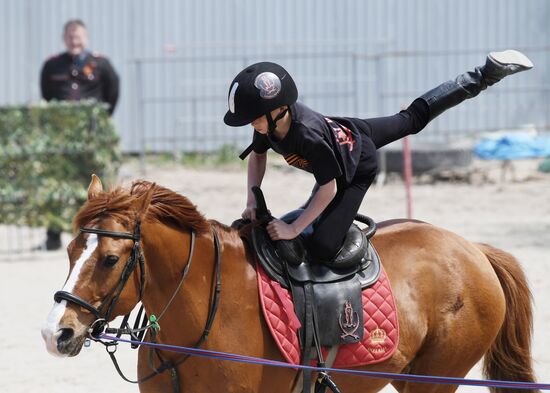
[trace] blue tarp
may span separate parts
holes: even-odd
[[[483,159],[494,159],[505,160],[525,158],[550,157],[550,137],[535,136],[531,134],[521,133],[510,133],[495,137],[489,137],[484,139],[474,146],[474,153],[479,157]]]

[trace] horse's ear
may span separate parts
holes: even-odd
[[[94,174],[92,174],[92,179],[88,187],[88,200],[91,200],[95,198],[99,193],[103,191],[103,186],[99,177]]]
[[[136,199],[136,204],[135,206],[139,216],[142,217],[144,216],[148,208],[153,196],[154,191],[156,187],[156,183],[152,183],[146,192],[145,192],[140,196]]]

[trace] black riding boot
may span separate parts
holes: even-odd
[[[523,53],[513,50],[507,50],[500,52],[492,52],[488,55],[485,65],[476,67],[474,71],[467,72],[457,77],[454,81],[450,80],[427,92],[419,98],[423,100],[428,104],[429,110],[429,120],[433,119],[448,109],[455,106],[465,100],[476,96],[483,90],[499,81],[505,77],[512,74],[531,69],[534,65]]]

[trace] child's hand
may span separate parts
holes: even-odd
[[[247,205],[247,206],[241,215],[243,219],[248,219],[252,221],[254,221],[256,218],[256,206],[254,205]]]
[[[272,220],[267,227],[267,231],[270,236],[272,240],[289,240],[294,238],[298,235],[293,225],[292,224],[288,224],[283,221],[279,220]]]

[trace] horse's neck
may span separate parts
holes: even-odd
[[[212,232],[196,236],[194,249],[189,270],[179,289],[176,291],[190,257],[191,233],[176,230],[160,224],[148,224],[143,230],[143,249],[146,260],[146,285],[143,302],[149,315],[153,314],[159,316],[175,293],[174,299],[160,322],[161,330],[166,341],[190,344],[179,340],[195,340],[202,334],[209,311],[211,298],[216,276],[216,250]],[[220,235],[220,258],[223,271],[221,279],[224,292],[234,290],[243,280],[243,265],[248,265],[243,244],[237,236],[228,240],[226,236]],[[249,280],[251,275],[247,274]]]
[[[271,341],[265,342],[265,325],[261,317],[260,302],[257,294],[258,288],[256,273],[252,261],[246,259],[251,257],[237,233],[219,227],[221,255],[221,290],[218,308],[211,327],[207,342],[202,344],[208,348],[234,353],[242,352],[263,357],[274,358],[278,353],[275,343]],[[216,278],[216,254],[211,233],[197,237],[193,259],[189,272],[169,309],[160,321],[159,342],[172,345],[187,346],[194,346],[203,334],[209,314],[212,309],[213,291]],[[175,290],[189,252],[190,235],[181,233],[169,241],[163,240],[155,244],[154,256],[157,260],[147,262],[151,267],[151,276],[155,276],[146,290],[144,301],[148,314],[160,313]],[[171,232],[163,232],[159,229],[155,233],[159,236],[169,236]],[[163,270],[170,270],[172,274],[168,275]],[[219,377],[227,377],[226,372]],[[177,268],[170,268],[173,263]]]

